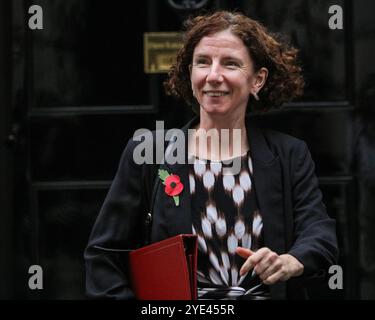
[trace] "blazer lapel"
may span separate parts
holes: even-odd
[[[168,222],[168,230],[171,236],[182,234],[192,234],[192,221],[190,189],[189,177],[188,154],[188,129],[200,120],[197,116],[184,127],[182,129],[185,139],[185,164],[178,164],[180,163],[173,164],[165,163],[160,166],[161,169],[165,169],[171,174],[175,174],[179,176],[184,188],[179,197],[179,206],[176,206],[173,197],[168,196],[165,202],[164,211],[165,217]]]
[[[190,207],[190,189],[188,173],[188,166],[181,164],[176,164],[172,165],[164,164],[160,167],[166,170],[171,174],[178,175],[184,187],[182,192],[179,195],[179,206],[176,206],[173,197],[166,195],[167,199],[165,201],[164,212],[166,220],[168,221],[168,229],[170,233],[170,236],[181,234],[192,234],[192,219]],[[164,193],[164,189],[162,192]]]
[[[262,215],[265,246],[279,254],[285,253],[284,225],[283,202],[283,186],[281,165],[279,157],[274,155],[270,149],[263,133],[257,128],[251,124],[249,119],[247,125],[248,140],[250,145],[250,155],[252,159],[253,167],[253,175],[255,190],[258,202],[259,209]]]
[[[285,233],[283,208],[283,194],[282,173],[280,159],[272,153],[262,132],[251,124],[248,119],[247,126],[248,139],[250,146],[250,155],[252,159],[253,167],[253,175],[255,190],[258,202],[259,209],[262,215],[263,223],[264,246],[279,254],[285,253]],[[286,299],[286,282],[280,282],[270,286],[272,299]]]

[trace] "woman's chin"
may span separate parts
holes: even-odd
[[[224,106],[208,106],[202,107],[201,105],[201,107],[207,115],[226,115],[230,110]]]

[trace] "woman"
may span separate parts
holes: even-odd
[[[334,222],[327,215],[309,151],[304,142],[282,133],[257,129],[245,116],[247,108],[266,111],[302,94],[303,84],[300,68],[296,62],[296,50],[279,41],[257,22],[241,14],[222,11],[188,20],[184,43],[165,85],[168,93],[182,98],[200,114],[182,129],[188,139],[184,164],[136,165],[132,153],[139,143],[133,139],[128,144],[123,154],[119,168],[93,230],[85,255],[87,270],[87,293],[92,298],[132,298],[133,294],[117,260],[107,252],[97,250],[95,246],[114,248],[138,248],[144,241],[143,223],[145,212],[153,211],[151,241],[155,242],[182,233],[197,233],[199,246],[198,265],[198,298],[203,299],[265,299],[300,298],[304,296],[304,283],[325,272],[337,260],[337,247]],[[179,178],[183,187],[179,188],[178,204],[164,188],[158,188],[150,209],[150,202],[157,169],[165,170]],[[210,140],[207,149],[200,148],[199,141],[209,129],[218,133],[219,145]],[[225,139],[219,134],[226,128],[230,138],[240,131],[239,139]],[[241,169],[231,174],[226,171],[237,160]],[[187,129],[196,129],[191,135]],[[156,176],[156,183],[162,182]],[[177,185],[175,180],[171,190]]]

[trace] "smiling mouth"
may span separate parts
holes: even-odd
[[[204,91],[202,92],[210,97],[219,97],[224,96],[229,94],[229,92],[223,91]]]

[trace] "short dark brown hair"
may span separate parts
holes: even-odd
[[[197,107],[197,102],[192,93],[189,66],[192,62],[194,50],[197,45],[203,37],[228,29],[235,35],[240,38],[248,49],[249,54],[253,61],[255,70],[256,71],[263,67],[267,68],[269,72],[265,85],[259,93],[260,101],[256,101],[252,95],[249,100],[250,104],[255,111],[266,111],[271,109],[280,107],[284,102],[287,102],[303,94],[304,82],[301,72],[301,68],[297,61],[297,54],[298,50],[282,40],[280,36],[270,32],[260,23],[240,13],[224,11],[219,11],[212,14],[201,15],[186,20],[183,46],[178,52],[176,61],[168,74],[168,78],[164,84],[167,94],[184,99],[188,104]]]

